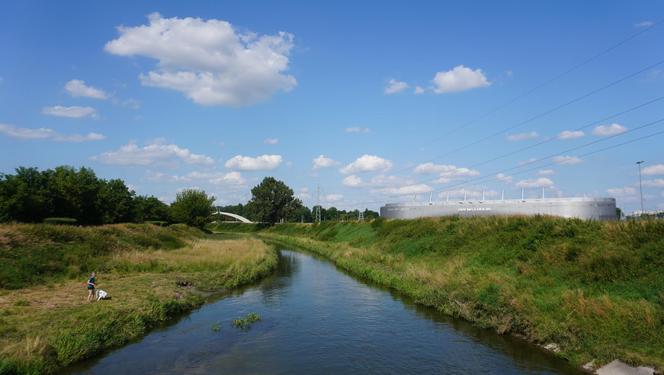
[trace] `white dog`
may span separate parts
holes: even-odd
[[[96,297],[97,301],[108,298],[108,293],[105,291],[99,289],[97,290],[96,291]]]

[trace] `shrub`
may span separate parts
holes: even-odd
[[[65,225],[73,225],[77,223],[77,220],[73,218],[59,217],[51,217],[44,219],[44,223],[48,224]]]

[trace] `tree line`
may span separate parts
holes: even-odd
[[[40,170],[36,168],[18,167],[13,174],[0,174],[0,222],[42,222],[57,219],[63,222],[90,225],[110,224],[124,222],[144,222],[149,221],[184,223],[201,228],[214,219],[214,211],[219,210],[237,214],[248,218],[253,221],[271,224],[279,222],[314,222],[314,208],[309,208],[303,205],[301,200],[295,197],[292,189],[283,182],[269,176],[251,190],[252,198],[245,204],[218,207],[214,206],[215,197],[209,196],[203,191],[189,189],[177,193],[175,201],[168,205],[153,196],[138,195],[120,179],[99,179],[92,169],[83,167],[78,169],[67,166],[60,166],[53,169]],[[326,221],[358,220],[359,210],[346,211],[331,207],[326,209],[321,207],[321,220]],[[364,219],[379,217],[376,211],[364,210]]]
[[[339,209],[333,206],[328,208],[320,206],[321,214],[321,221],[349,221],[358,220],[361,211],[357,209],[351,210],[347,210]],[[290,212],[283,220],[287,222],[298,222],[311,223],[315,221],[314,215],[317,205],[310,208],[305,206],[301,206]],[[254,221],[260,221],[253,211],[250,205],[241,203],[236,205],[216,206],[219,211],[227,212],[240,215]],[[379,213],[372,210],[366,209],[362,211],[364,220],[371,220],[379,217]]]
[[[92,169],[83,167],[79,169],[63,166],[54,168],[40,171],[36,168],[18,167],[13,174],[0,174],[0,221],[41,222],[49,218],[69,218],[82,225],[92,225],[125,222],[170,221],[169,206],[152,196],[137,195],[120,179],[107,180],[98,178]]]
[[[309,208],[303,205],[300,199],[294,197],[293,190],[284,183],[271,177],[265,177],[262,182],[251,190],[252,194],[251,200],[245,204],[229,205],[216,207],[220,211],[236,214],[257,222],[274,223],[282,221],[287,222],[305,222],[310,223],[315,221],[314,213],[317,207]],[[359,216],[359,210],[341,210],[334,207],[326,208],[320,207],[322,221],[342,221],[357,220]],[[377,212],[366,209],[363,211],[364,219],[373,219],[379,216]]]

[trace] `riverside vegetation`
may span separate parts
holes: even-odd
[[[37,374],[50,372],[141,337],[150,329],[200,305],[209,294],[202,291],[218,291],[249,283],[269,273],[276,267],[278,259],[275,250],[259,240],[247,238],[220,238],[183,225],[161,227],[145,224],[120,224],[95,227],[78,227],[42,224],[0,224],[0,365],[0,374],[24,373]],[[112,299],[87,304],[84,282],[89,271],[97,271],[99,288],[108,291]]]
[[[470,218],[450,218],[386,221],[381,219],[362,223],[285,224],[268,227],[256,225],[220,224],[210,229],[221,232],[247,232],[292,247],[302,248],[324,256],[352,274],[391,288],[411,297],[417,302],[505,334],[510,333],[555,350],[577,366],[594,360],[597,366],[618,358],[633,364],[653,366],[664,370],[664,221],[623,222],[597,222],[546,217]]]

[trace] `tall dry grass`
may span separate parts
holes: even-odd
[[[194,236],[186,228],[178,228],[184,247],[173,249],[146,247],[131,248],[125,243],[120,245],[104,258],[105,268],[98,275],[98,287],[110,292],[111,300],[92,303],[86,301],[85,274],[80,274],[78,279],[60,278],[18,289],[0,289],[0,374],[11,373],[41,374],[55,371],[62,367],[140,337],[152,327],[193,308],[205,300],[200,290],[215,290],[231,288],[251,282],[269,273],[277,265],[277,255],[273,248],[256,239],[219,240]],[[57,239],[50,236],[52,242],[70,247],[89,240],[90,232],[96,237],[105,238],[110,242],[140,233],[138,237],[165,234],[149,225],[144,228],[120,225],[107,228],[56,231]],[[9,233],[17,233],[12,227]]]
[[[603,222],[545,217],[481,217],[464,219],[451,217],[414,220],[377,220],[361,223],[284,224],[265,229],[243,225],[223,224],[214,229],[226,231],[258,232],[259,236],[308,249],[325,256],[356,275],[401,291],[419,302],[503,333],[514,333],[540,344],[556,343],[561,349],[560,355],[579,365],[595,359],[598,365],[618,358],[637,365],[651,365],[664,370],[664,221],[622,222]]]

